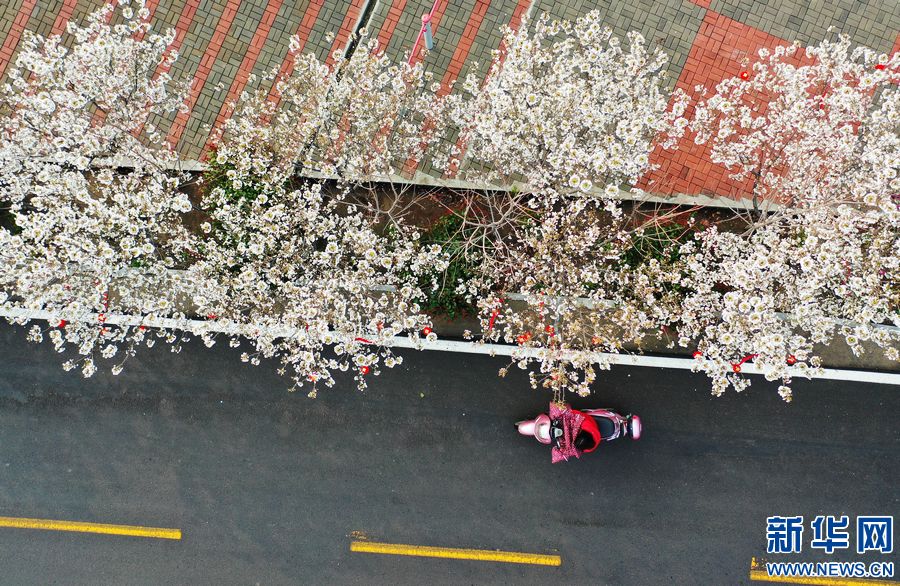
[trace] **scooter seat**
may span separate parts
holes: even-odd
[[[602,440],[607,440],[615,437],[618,432],[618,427],[613,420],[597,415],[592,415],[597,424],[601,435]]]

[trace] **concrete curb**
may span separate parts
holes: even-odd
[[[401,336],[392,338],[390,347],[487,355],[492,356],[526,356],[538,358],[542,355],[542,349],[522,349],[517,346],[448,340],[440,340],[433,342]],[[137,316],[106,314],[105,324],[134,326],[141,325],[182,330],[188,329],[196,333],[203,331],[228,334],[238,334],[242,327],[235,323],[186,319],[182,320],[167,318],[143,319]],[[801,368],[791,368],[791,376],[816,379],[840,380],[892,385],[900,385],[900,373],[892,373],[825,368],[813,373]],[[595,362],[621,365],[694,370],[694,360],[686,358],[595,352]],[[35,311],[0,308],[0,318],[53,321],[60,319],[96,321],[100,314],[60,315],[45,311]],[[300,330],[285,327],[272,330],[272,334],[279,336],[296,335]],[[761,375],[766,373],[751,363],[744,365],[742,373]]]

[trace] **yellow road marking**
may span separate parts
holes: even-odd
[[[166,539],[180,540],[182,536],[180,529],[104,524],[96,523],[40,519],[5,517],[0,517],[0,527],[21,528],[64,531],[133,536]]]
[[[752,581],[758,581],[775,582],[799,585],[826,586],[900,586],[900,582],[879,579],[865,578],[841,578],[819,577],[777,576],[770,576],[764,568],[764,562],[761,564],[757,562],[756,558],[752,558],[749,579]]]
[[[362,541],[351,541],[350,550],[354,552],[360,552],[399,555],[461,559],[555,566],[561,566],[561,556],[488,550],[464,549],[400,544],[393,544]]]

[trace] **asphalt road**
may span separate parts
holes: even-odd
[[[513,422],[547,408],[548,395],[530,389],[517,369],[504,380],[495,376],[502,360],[470,355],[405,352],[405,365],[374,379],[364,395],[349,382],[320,392],[318,400],[285,392],[288,385],[269,364],[256,367],[238,362],[236,349],[190,346],[177,355],[160,346],[137,356],[117,378],[102,372],[89,379],[63,372],[51,347],[28,344],[21,328],[0,327],[0,516],[56,519],[181,528],[181,541],[0,528],[0,584],[735,584],[747,583],[750,557],[764,555],[767,515],[833,515],[900,514],[899,388],[828,381],[797,382],[793,404],[782,403],[772,386],[759,379],[747,393],[711,398],[705,377],[682,371],[618,367],[601,377],[593,398],[573,402],[578,406],[607,406],[641,414],[646,430],[641,441],[612,442],[580,461],[551,465],[548,448],[515,433]],[[562,557],[561,567],[351,553],[349,543],[358,536],[381,542],[554,554]],[[897,554],[834,554],[835,560],[897,561]],[[825,557],[805,551],[790,560],[811,561]]]

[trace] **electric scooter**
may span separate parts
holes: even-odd
[[[601,442],[609,441],[630,436],[633,440],[637,440],[641,437],[642,426],[640,417],[632,414],[622,415],[610,409],[602,408],[583,410],[580,412],[591,417],[596,421],[601,435]],[[542,412],[535,419],[522,421],[515,423],[520,434],[534,437],[543,444],[551,444],[554,439],[562,435],[562,428],[552,420],[548,414]]]

